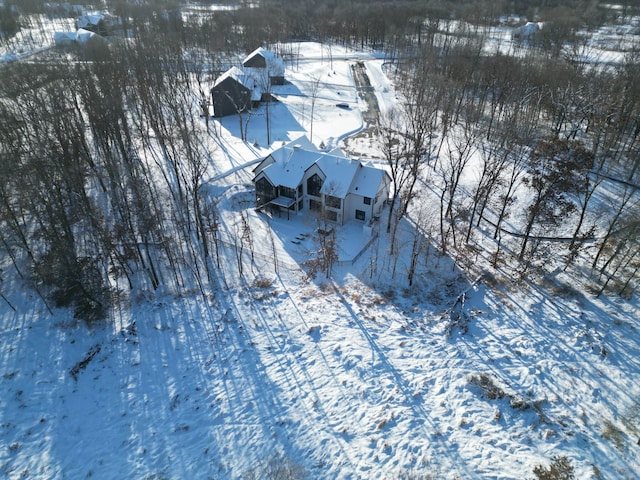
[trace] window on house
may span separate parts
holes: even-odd
[[[321,179],[319,175],[315,174],[307,180],[307,194],[314,196],[319,197],[321,193],[320,192],[323,184],[323,180]]]
[[[271,183],[267,179],[263,177],[256,182],[256,197],[258,205],[262,204],[267,203],[272,200],[276,197],[275,189]]]
[[[370,205],[371,203],[371,198],[369,197],[364,197],[363,201],[365,205]]]
[[[309,201],[309,206],[310,210],[315,211],[320,211],[321,209],[321,202],[311,199]]]
[[[365,221],[366,215],[365,211],[360,210],[356,210],[355,213],[355,218],[358,220]]]
[[[296,197],[296,190],[288,187],[280,186],[279,189],[279,195],[285,197],[295,199]]]
[[[326,218],[330,221],[337,222],[337,212],[329,210],[326,210],[325,213]]]
[[[341,207],[341,199],[330,195],[326,195],[325,198],[325,204],[326,206],[331,208],[340,209]]]
[[[303,194],[303,186],[301,183],[298,187],[298,196],[302,196]]]

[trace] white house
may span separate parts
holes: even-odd
[[[55,32],[53,38],[56,46],[67,46],[73,44],[86,44],[90,41],[96,41],[100,40],[104,42],[104,38],[94,32],[83,29],[79,29],[74,32]]]
[[[254,182],[256,189],[256,203],[258,208],[269,206],[292,213],[296,213],[306,210],[323,214],[328,220],[340,224],[353,220],[367,223],[379,215],[388,197],[391,180],[385,170],[346,157],[335,152],[327,153],[320,151],[305,137],[301,138],[283,146],[270,154],[254,169]]]
[[[283,59],[279,57],[273,52],[260,47],[251,53],[244,59],[243,64],[244,67],[256,70],[256,76],[265,76],[270,85],[282,85],[284,81],[285,68]]]

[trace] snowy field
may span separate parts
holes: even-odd
[[[408,254],[393,262],[384,254],[388,240],[383,233],[355,263],[336,267],[332,279],[308,279],[299,265],[313,248],[312,239],[296,245],[290,240],[315,228],[308,218],[270,218],[253,211],[252,169],[257,159],[311,129],[311,85],[320,81],[313,117],[313,142],[332,148],[363,127],[363,105],[353,80],[351,64],[363,61],[383,112],[394,104],[395,93],[377,56],[312,44],[296,47],[300,60],[286,68],[289,84],[273,90],[281,102],[270,104],[272,145],[267,142],[265,108],[258,109],[249,121],[247,143],[240,141],[237,116],[214,122],[218,135],[204,138],[213,151],[207,193],[216,200],[228,238],[234,237],[242,214],[250,220],[256,256],[239,277],[235,249],[224,247],[217,287],[203,297],[195,288],[178,296],[159,291],[152,295],[122,300],[106,324],[89,330],[67,310],[56,310],[52,316],[35,294],[17,284],[3,291],[9,302],[0,301],[0,472],[8,478],[216,478],[239,478],[275,458],[287,458],[303,467],[310,478],[392,479],[411,474],[444,478],[530,478],[535,465],[549,463],[553,455],[567,456],[576,468],[576,478],[633,479],[640,473],[640,347],[638,302],[595,297],[578,290],[562,272],[510,282],[490,276],[470,277],[451,258],[439,256],[435,244],[428,247],[413,287],[407,287]],[[367,239],[347,225],[340,243],[345,260]],[[401,223],[400,249],[405,252],[414,230],[411,221]],[[374,144],[357,143],[363,158],[375,158]],[[480,265],[487,261],[482,251],[466,261]],[[462,299],[466,322],[455,323]],[[426,195],[418,208],[437,208]],[[4,258],[0,267],[8,272],[10,263]],[[349,109],[337,108],[335,103],[348,103]]]

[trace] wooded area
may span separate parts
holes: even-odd
[[[409,212],[424,178],[434,179],[440,202],[437,218],[423,218],[421,228],[445,255],[464,256],[485,237],[495,238],[494,268],[510,257],[518,262],[521,275],[533,265],[547,262],[582,273],[598,284],[596,291],[628,295],[636,289],[640,260],[640,50],[627,50],[621,63],[585,61],[585,32],[626,15],[589,1],[512,2],[368,2],[263,0],[257,4],[242,2],[234,9],[184,16],[177,1],[150,1],[134,5],[121,0],[106,3],[123,24],[108,44],[95,44],[73,54],[73,62],[32,59],[0,65],[0,248],[9,255],[16,270],[51,305],[75,307],[78,316],[89,320],[104,315],[117,286],[142,291],[162,287],[179,290],[196,284],[204,296],[216,265],[218,213],[200,188],[211,154],[200,139],[217,132],[199,117],[211,78],[231,60],[261,44],[279,48],[292,63],[296,56],[279,42],[310,40],[384,51],[402,98],[393,117],[381,119],[377,134],[394,183],[386,227],[390,233]],[[534,37],[520,42],[510,54],[485,55],[486,33],[506,13],[540,17],[551,24]],[[7,37],[44,4],[36,1],[5,2],[4,10],[14,12],[0,24]],[[461,189],[461,179],[475,150],[481,152],[482,166],[472,191]],[[525,184],[531,198],[524,212],[514,211],[516,189]],[[506,222],[524,213],[523,231],[511,231]],[[629,13],[637,11],[637,2],[625,2]]]

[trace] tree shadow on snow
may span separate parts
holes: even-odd
[[[229,115],[212,121],[211,130],[216,131],[224,130],[226,135],[230,135],[238,139],[245,138],[252,146],[266,147],[270,145],[274,147],[276,142],[286,142],[292,140],[289,135],[290,132],[299,132],[303,135],[304,129],[291,113],[285,104],[275,101],[271,101],[268,106],[263,102],[257,107],[248,112],[237,115]],[[269,121],[270,135],[267,131],[267,119]]]

